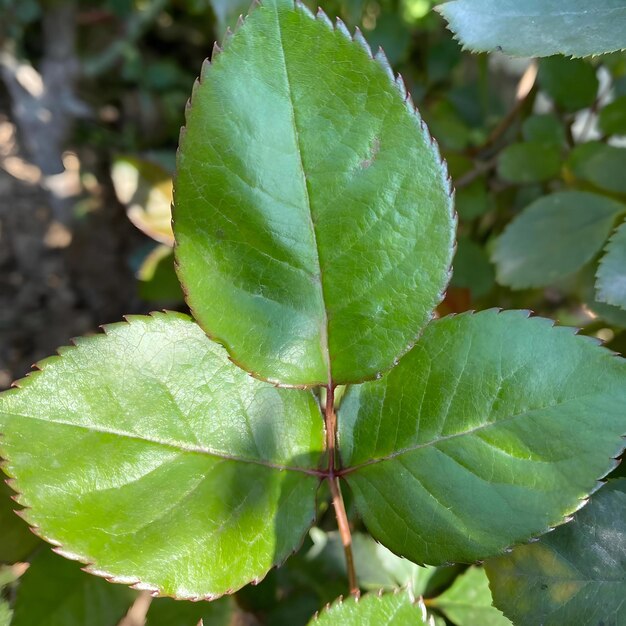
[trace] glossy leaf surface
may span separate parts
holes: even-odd
[[[597,298],[603,302],[626,309],[626,223],[623,223],[616,231],[611,238],[606,249],[606,253],[601,260],[597,274]]]
[[[454,225],[446,168],[399,80],[397,84],[383,57],[373,61],[362,37],[353,42],[342,23],[334,29],[325,14],[315,18],[302,6],[294,7],[292,0],[268,0],[249,15],[244,24],[205,70],[193,98],[181,144],[175,198],[175,227],[179,273],[196,319],[210,335],[225,345],[235,362],[259,377],[292,386],[361,381],[389,368],[413,343],[443,295],[451,259]]]
[[[610,482],[591,498],[590,503],[577,513],[573,521],[547,535],[535,544],[518,547],[509,555],[487,562],[486,566],[495,602],[516,624],[541,624],[545,626],[561,626],[565,624],[601,624],[615,626],[626,623],[626,487],[626,478]]]
[[[136,595],[129,589],[90,575],[82,571],[77,563],[72,563],[56,555],[46,547],[37,555],[20,581],[15,602],[12,626],[116,626],[129,609]]]
[[[368,594],[362,597],[357,601],[353,597],[337,602],[320,613],[318,617],[310,622],[308,626],[413,626],[426,625],[421,607],[411,599],[407,592],[380,595]]]
[[[430,605],[442,611],[451,622],[457,626],[512,626],[510,621],[498,609],[493,606],[491,593],[487,576],[483,568],[472,566],[454,581],[453,585],[437,597],[430,601]]]
[[[578,57],[595,55],[626,48],[626,3],[622,0],[605,0],[593,3],[587,0],[479,0],[453,0],[437,8],[447,20],[451,29],[465,46],[474,51],[501,51],[508,55],[527,57],[561,54]]]
[[[577,271],[592,259],[602,248],[612,229],[617,217],[626,211],[626,206],[603,196],[586,192],[568,191],[545,196],[534,202],[512,221],[496,242],[492,257],[497,269],[498,283],[517,289],[546,286]]]
[[[322,450],[322,421],[312,393],[279,389],[254,380],[228,361],[223,349],[209,340],[196,324],[181,314],[156,314],[107,327],[106,335],[87,338],[40,364],[43,371],[20,381],[21,388],[0,395],[1,455],[8,460],[6,471],[15,477],[21,503],[29,507],[26,518],[42,537],[59,546],[63,554],[89,564],[88,571],[145,589],[182,598],[215,597],[262,577],[272,565],[282,562],[298,545],[314,516],[318,478],[313,474]]]
[[[431,323],[414,349],[383,380],[349,388],[339,410],[340,446],[344,477],[353,492],[357,509],[371,534],[392,551],[417,563],[471,562],[502,552],[506,547],[541,534],[564,520],[614,465],[613,458],[621,452],[626,431],[626,363],[587,338],[575,336],[572,328],[554,328],[548,319],[530,318],[523,311],[499,312],[492,311],[447,318]]]

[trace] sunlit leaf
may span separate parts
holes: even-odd
[[[488,0],[454,0],[437,7],[464,46],[474,51],[501,51],[508,55],[525,57],[561,54],[580,57],[600,54],[626,48],[626,4],[621,0],[606,0],[594,3],[586,0]]]
[[[477,567],[470,567],[467,571],[456,579],[452,586],[443,593],[430,601],[430,606],[435,607],[442,611],[451,622],[457,626],[512,626],[510,621],[496,608],[492,604],[492,598],[488,580],[484,569]]]
[[[128,217],[136,227],[155,240],[171,246],[174,242],[171,223],[172,185],[171,175],[158,163],[136,157],[124,156],[115,160],[112,167],[111,176],[118,199],[126,208]]]
[[[223,349],[209,340],[200,328],[185,315],[171,313],[129,318],[128,322],[107,327],[106,334],[84,339],[40,364],[42,370],[19,382],[20,388],[0,394],[0,455],[8,460],[5,469],[14,479],[20,503],[28,507],[25,517],[41,537],[58,546],[64,555],[88,564],[88,571],[140,588],[187,599],[214,598],[263,577],[272,566],[283,561],[299,544],[315,515],[315,494],[320,483],[315,471],[323,447],[322,420],[313,395],[303,391],[278,389],[255,380],[229,362]]]
[[[78,564],[67,561],[45,548],[35,558],[26,572],[21,578],[14,606],[14,615],[10,626],[116,626],[131,606],[136,594],[129,589],[106,581],[83,572]]]
[[[496,265],[498,283],[517,289],[546,286],[579,270],[600,251],[609,235],[618,216],[626,211],[625,205],[600,195],[585,192],[567,191],[545,196],[533,203],[511,222],[497,241],[491,258]]]
[[[626,433],[626,363],[585,337],[575,336],[572,328],[552,327],[553,322],[517,311],[499,313],[494,310],[441,319],[429,325],[415,348],[401,360],[400,364],[379,381],[349,387],[339,410],[341,472],[354,496],[357,508],[370,534],[394,552],[418,563],[470,562],[503,552],[506,547],[543,533],[569,516],[613,465],[613,459],[623,448],[622,434]]]
[[[318,617],[310,622],[308,626],[392,626],[409,625],[414,626],[427,625],[422,608],[411,598],[406,591],[394,594],[368,594],[357,600],[352,597],[337,602],[320,613]]]
[[[259,377],[289,385],[359,382],[389,368],[411,345],[441,299],[449,276],[454,226],[447,170],[401,83],[395,80],[383,57],[373,60],[360,34],[353,42],[341,23],[335,29],[325,15],[314,16],[290,0],[268,0],[249,15],[244,24],[205,68],[194,94],[181,144],[175,199],[176,256],[189,303],[201,327],[226,346],[233,360]]]
[[[496,605],[517,624],[541,624],[545,626],[561,626],[568,624],[620,625],[626,623],[626,491],[626,479],[618,479],[610,482],[591,498],[591,502],[575,515],[574,520],[544,537],[537,543],[516,548],[511,554],[489,561],[486,565]]]
[[[597,298],[603,302],[626,309],[626,223],[623,223],[612,236],[607,247],[606,252],[600,263],[597,275]]]

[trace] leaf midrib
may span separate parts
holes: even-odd
[[[539,411],[546,411],[603,394],[600,392],[594,392],[567,400],[566,402],[558,402],[554,404],[530,409],[524,411],[507,417],[483,424],[468,430],[437,438],[427,442],[420,443],[397,450],[383,456],[370,459],[361,463],[343,468],[337,472],[337,475],[344,476],[351,474],[365,467],[389,461],[414,451],[432,446],[458,438],[466,436],[470,436],[476,433],[520,418],[527,417]]]
[[[279,471],[292,471],[318,477],[325,476],[324,472],[316,469],[284,465],[261,459],[256,459],[240,456],[227,454],[207,447],[176,441],[172,441],[137,433],[132,433],[120,430],[98,426],[80,424],[68,421],[51,419],[30,415],[11,413],[2,413],[7,417],[16,417],[45,423],[71,427],[95,433],[116,436],[128,439],[170,448],[186,453],[201,454],[227,461],[246,463],[258,465]]]
[[[276,24],[279,40],[279,45],[287,90],[288,99],[295,142],[303,186],[307,203],[307,212],[312,236],[315,247],[323,314],[320,339],[323,357],[327,368],[327,385],[332,385],[332,374],[329,347],[329,323],[326,305],[321,263],[320,250],[315,223],[313,219],[310,190],[304,166],[299,127],[298,126],[291,81],[285,51],[284,40],[278,10],[275,6],[274,11],[276,19]]]

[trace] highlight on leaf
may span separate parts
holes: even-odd
[[[223,349],[211,341],[193,321],[181,314],[170,313],[128,318],[128,322],[106,327],[104,335],[77,340],[76,345],[39,364],[40,371],[21,381],[18,388],[0,395],[0,452],[24,510],[21,516],[62,555],[86,563],[88,572],[153,593],[187,599],[212,599],[263,578],[269,569],[285,560],[298,546],[314,519],[323,439],[321,415],[312,395],[306,391],[277,389],[254,379],[228,361]]]
[[[194,316],[209,335],[224,345],[234,361],[257,377],[291,387],[352,383],[375,377],[411,347],[441,298],[449,280],[455,224],[448,173],[436,146],[415,109],[402,79],[394,76],[382,50],[373,55],[359,30],[352,38],[340,19],[334,26],[322,11],[315,16],[302,4],[287,0],[268,0],[256,7],[205,67],[193,93],[180,146],[175,191],[174,224],[178,273]]]

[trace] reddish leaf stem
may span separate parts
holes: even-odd
[[[334,393],[335,389],[333,385],[329,385],[327,389],[325,411],[325,418],[328,460],[328,478],[339,531],[345,554],[350,591],[352,595],[358,596],[360,592],[357,582],[352,547],[352,537],[338,477],[335,470],[336,454],[337,419],[334,407]]]

